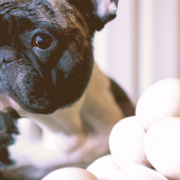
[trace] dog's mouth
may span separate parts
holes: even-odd
[[[35,113],[39,113],[46,114],[53,113],[58,107],[57,90],[50,75],[45,74],[45,76],[49,76],[48,78],[44,79],[39,75],[37,71],[25,58],[22,58],[15,61],[5,64],[1,67],[2,72],[1,76],[2,82],[2,86],[4,87],[4,91],[8,93],[8,95],[18,103],[21,107],[22,108],[30,112]]]
[[[50,68],[42,68],[34,57],[33,63],[24,53],[19,53],[16,49],[9,46],[5,46],[0,48],[1,70],[0,78],[1,80],[0,85],[2,90],[4,91],[13,99],[24,109],[30,112],[37,113],[41,113],[46,114],[53,113],[58,107],[57,91],[55,83],[56,75],[51,73]],[[32,56],[32,54],[29,55]]]

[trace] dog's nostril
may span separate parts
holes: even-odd
[[[2,63],[10,63],[14,61],[14,59],[12,58],[6,58],[4,57],[2,61]]]
[[[0,47],[0,64],[1,64],[5,63],[3,64],[14,62],[12,61],[16,61],[23,58],[23,55],[16,50],[15,48],[8,46],[2,46],[4,47]]]
[[[4,57],[0,59],[0,65],[1,67],[3,63],[8,63],[8,62],[5,57]]]
[[[2,61],[4,63],[9,63],[9,61],[4,57]]]

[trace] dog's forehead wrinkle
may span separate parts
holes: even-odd
[[[20,28],[22,32],[24,30],[30,29],[43,28],[42,29],[47,27],[53,29],[53,27],[56,32],[58,28],[58,31],[63,30],[67,28],[67,23],[65,19],[62,15],[60,11],[56,11],[53,13],[48,12],[45,6],[44,5],[40,5],[30,4],[25,2],[23,6],[23,4],[16,4],[14,5],[6,3],[4,7],[1,5],[5,2],[0,2],[0,15],[1,19],[0,22],[0,26],[5,25],[1,24],[3,19],[4,22],[4,20],[8,22],[8,31],[11,30],[16,29],[16,33]]]
[[[19,1],[21,3],[17,3],[18,1],[13,1],[8,3],[5,1],[0,1],[0,14],[3,15],[7,15],[5,14],[12,15],[18,17],[29,17],[32,19],[45,19],[43,18],[51,19],[51,21],[54,17],[61,16],[62,16],[58,11],[54,11],[53,6],[49,1],[42,1],[42,3],[39,3],[35,1],[34,2],[24,1]],[[61,17],[59,18],[63,19]],[[37,3],[34,3],[35,2]]]

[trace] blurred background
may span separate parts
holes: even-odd
[[[145,90],[157,81],[168,78],[180,78],[180,0],[119,0],[118,12],[117,13],[117,18],[106,25],[102,31],[96,33],[94,41],[94,49],[95,59],[102,71],[114,79],[127,93],[134,103],[136,105],[139,98]]]

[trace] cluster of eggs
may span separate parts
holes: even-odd
[[[122,119],[114,126],[110,134],[109,142],[110,154],[100,158],[93,162],[87,169],[73,168],[64,168],[51,173],[42,180],[56,180],[60,179],[73,180],[143,180],[180,180],[180,79],[166,79],[156,83],[152,86],[142,95],[137,104],[136,109],[136,115]]]

